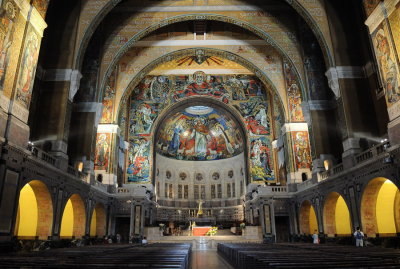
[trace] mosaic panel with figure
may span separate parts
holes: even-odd
[[[295,164],[297,169],[311,169],[311,162],[312,164],[310,149],[309,139],[308,132],[306,131],[300,131],[296,132],[291,132],[294,146],[294,152]]]
[[[15,23],[16,17],[19,11],[17,7],[13,1],[3,1],[3,4],[0,10],[0,53],[1,51],[0,58],[0,90],[3,90],[8,67],[9,67],[10,52],[11,46],[13,42],[15,30]]]
[[[111,144],[111,134],[107,133],[98,133],[97,135],[95,153],[95,158],[94,162],[95,170],[108,170],[109,165],[109,161]]]
[[[150,161],[149,157],[150,153],[150,140],[144,137],[134,139],[130,140],[130,146],[128,151],[127,168],[127,182],[144,183],[148,183],[150,174]]]
[[[262,136],[258,137],[252,137],[250,140],[250,155],[251,173],[252,181],[271,181],[275,180],[275,177],[273,169],[274,165],[272,147],[270,139],[266,136]]]
[[[271,133],[270,118],[268,114],[268,104],[265,99],[258,97],[252,97],[246,102],[242,102],[234,106],[241,112],[241,113],[244,118],[247,130],[249,131],[250,135],[268,135]]]
[[[394,46],[391,40],[388,27],[385,20],[372,34],[371,38],[372,38],[374,48],[377,60],[380,75],[385,91],[386,98],[388,106],[389,116],[392,120],[400,114],[400,109],[395,109],[398,107],[398,103],[400,99],[400,89],[399,85],[400,77],[399,68],[396,61],[395,50]]]
[[[36,69],[40,45],[40,38],[32,26],[29,26],[27,31],[25,43],[22,50],[22,57],[20,63],[16,86],[16,100],[27,109],[29,109],[31,99],[32,95],[32,90]]]
[[[292,66],[288,62],[284,62],[284,71],[288,104],[289,108],[290,118],[292,122],[303,122],[304,120],[301,104],[302,102],[302,95],[298,80],[294,70]]]

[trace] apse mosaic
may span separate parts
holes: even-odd
[[[251,170],[251,174],[253,181],[264,181],[275,180],[275,177],[273,169],[273,163],[272,146],[269,138],[264,136],[259,137],[255,138],[254,137],[250,139],[250,154]]]
[[[127,175],[127,182],[144,183],[149,182],[150,168],[149,153],[150,155],[150,140],[144,137],[136,139],[130,140],[130,146],[128,152]]]
[[[206,96],[223,102],[233,107],[241,114],[250,138],[249,145],[251,181],[275,181],[274,155],[271,141],[282,135],[281,128],[285,120],[278,96],[268,94],[264,86],[255,76],[245,75],[208,75],[203,72],[196,72],[192,75],[146,76],[133,90],[130,99],[125,106],[128,110],[121,111],[119,118],[120,125],[126,122],[127,134],[126,140],[130,141],[129,155],[127,163],[126,176],[128,182],[143,183],[150,181],[151,172],[148,167],[152,161],[152,150],[164,156],[180,160],[201,161],[216,160],[228,158],[238,155],[244,151],[245,141],[240,132],[237,123],[226,113],[214,108],[205,105],[188,107],[167,117],[161,124],[153,148],[150,143],[154,130],[154,124],[162,110],[170,105],[193,96]],[[296,149],[296,167],[311,167],[308,140],[308,136],[298,135],[299,144]],[[301,103],[301,94],[293,85],[292,92],[288,94],[293,100],[293,111],[296,111]],[[279,168],[285,167],[283,145],[280,151]],[[289,76],[288,85],[298,84],[292,71],[288,72]],[[294,113],[300,121],[300,113]],[[111,80],[108,85],[113,85]]]
[[[215,160],[229,158],[237,155],[243,151],[243,139],[236,123],[225,113],[207,106],[191,106],[169,117],[160,128],[160,131],[156,140],[156,151],[161,155],[182,160]]]

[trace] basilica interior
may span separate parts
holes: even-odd
[[[134,244],[145,238],[156,251],[165,251],[175,243],[189,244],[193,251],[206,246],[215,250],[234,268],[246,268],[233,263],[234,257],[226,242],[254,244],[254,249],[276,243],[311,242],[311,236],[316,233],[321,243],[354,245],[353,233],[359,226],[372,246],[400,246],[400,0],[68,0],[0,0],[0,249],[5,250],[28,244],[54,246],[74,242],[79,245],[101,243],[106,239],[118,244]],[[209,266],[191,267],[185,257],[184,268],[214,268]]]

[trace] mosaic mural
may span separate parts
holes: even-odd
[[[15,29],[15,24],[16,16],[19,12],[16,5],[11,1],[4,1],[0,11],[0,53],[1,51],[0,58],[0,90],[3,90],[8,67],[9,67],[10,49],[13,41]]]
[[[215,160],[233,157],[237,155],[243,151],[243,140],[237,125],[229,116],[213,108],[200,106],[190,107],[169,117],[160,128],[160,131],[156,141],[156,151],[165,156],[183,160]]]
[[[51,1],[49,0],[33,0],[33,5],[38,11],[43,18],[45,18],[49,2]]]
[[[109,164],[110,153],[111,143],[111,134],[107,133],[98,133],[97,136],[96,143],[95,156],[94,167],[95,165],[95,170],[108,170]]]
[[[275,177],[273,169],[273,162],[272,147],[269,138],[264,136],[259,137],[255,138],[254,137],[250,139],[250,151],[251,171],[252,181],[266,181],[275,180]]]
[[[158,104],[151,104],[142,102],[132,102],[130,114],[130,118],[129,133],[132,136],[138,135],[139,136],[149,136],[151,132],[151,129],[153,125],[154,121],[158,114]]]
[[[115,88],[115,83],[117,74],[115,69],[114,71],[111,75],[105,88],[105,91],[102,104],[103,104],[102,112],[102,116],[100,122],[101,123],[112,123],[113,121],[114,108],[115,98],[116,89]]]
[[[292,122],[303,122],[304,120],[301,104],[302,102],[302,96],[298,81],[296,75],[292,66],[288,63],[284,61],[284,71],[286,87],[287,91],[286,90],[287,95],[289,110],[290,118]]]
[[[130,182],[141,183],[145,183],[149,182],[150,168],[149,153],[150,155],[150,140],[144,137],[139,138],[130,140],[130,146],[128,151],[127,176],[127,181]]]
[[[310,147],[308,133],[307,131],[299,131],[297,132],[293,132],[291,133],[293,141],[294,147],[294,152],[295,164],[297,169],[311,169],[311,163],[312,163],[310,151]]]
[[[279,97],[270,95],[263,85],[255,76],[245,75],[208,75],[202,72],[196,72],[192,75],[147,76],[133,89],[129,104],[128,114],[121,112],[119,121],[126,124],[128,135],[125,139],[130,141],[130,145],[126,175],[129,182],[141,183],[150,181],[150,174],[149,165],[152,161],[150,139],[152,135],[154,123],[161,111],[170,105],[192,96],[205,96],[217,99],[236,109],[242,116],[249,135],[250,171],[252,181],[263,182],[276,180],[274,169],[275,158],[280,165],[279,169],[286,171],[284,159],[285,148],[283,144],[276,152],[280,158],[274,157],[271,141],[281,136],[281,127],[285,121],[284,116],[279,104]],[[214,108],[206,106],[189,107],[166,118],[160,127],[160,131],[155,140],[154,150],[161,155],[180,160],[202,161],[223,159],[235,156],[244,151],[245,142],[237,125],[229,116]],[[311,167],[307,131],[306,136],[298,135],[297,146],[298,160],[295,166],[303,168]],[[291,86],[292,91],[288,96],[293,99],[293,107],[295,112],[301,101],[301,93]],[[292,74],[289,81],[291,85],[298,83],[289,69],[288,74]],[[294,113],[299,121],[302,114]]]
[[[29,26],[27,32],[25,43],[23,47],[22,58],[20,64],[16,87],[16,100],[21,104],[27,109],[29,109],[31,98],[34,79],[38,57],[39,52],[40,40],[39,35],[35,31],[32,26]]]
[[[391,107],[397,103],[400,99],[400,89],[399,85],[400,77],[399,67],[396,61],[396,55],[394,46],[391,40],[387,23],[384,21],[372,34],[372,39],[378,64],[378,67],[382,83],[385,90],[386,98],[388,106],[390,119],[392,119],[397,116],[399,111],[394,112],[396,115],[393,114]]]
[[[242,102],[235,106],[241,113],[244,118],[246,125],[247,129],[251,135],[267,135],[271,133],[270,119],[268,113],[268,105],[264,98],[256,97],[252,97],[246,102]]]

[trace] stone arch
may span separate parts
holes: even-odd
[[[85,52],[94,33],[101,22],[111,10],[121,2],[121,0],[114,0],[112,1],[108,1],[100,11],[94,18],[90,23],[87,28],[83,35],[79,49],[74,60],[74,65],[76,69],[80,70],[82,66]],[[321,30],[318,25],[318,24],[312,17],[308,10],[301,5],[298,0],[285,1],[294,8],[310,27],[315,35],[321,47],[325,60],[327,66],[334,66],[334,61],[326,41]],[[203,16],[210,15],[208,14],[193,14],[194,18],[204,20]],[[159,25],[165,26],[167,24],[159,22]],[[271,40],[270,38],[265,40]]]
[[[53,202],[49,191],[45,183],[39,180],[33,180],[21,187],[19,198],[19,203],[15,229],[15,235],[19,237],[26,237],[30,238],[37,237],[40,239],[45,240],[52,234],[53,214]]]
[[[343,197],[338,192],[332,192],[326,197],[324,205],[323,213],[324,233],[331,237],[338,235],[350,235],[352,230],[351,229],[350,213],[346,202]]]
[[[62,237],[67,237],[67,238],[71,237],[80,238],[85,235],[86,218],[86,214],[85,205],[80,195],[78,194],[73,194],[66,203],[64,207],[61,224],[60,235]]]
[[[391,236],[399,232],[400,222],[400,199],[399,188],[389,179],[382,177],[378,177],[369,181],[369,182],[365,187],[362,194],[361,203],[361,221],[364,232],[370,237],[381,236]]]
[[[261,38],[278,51],[279,54],[294,68],[295,74],[299,82],[303,97],[307,99],[306,88],[298,70],[289,56],[267,33],[248,23],[240,21],[234,18],[216,14],[187,14],[185,15],[181,15],[174,17],[168,18],[145,29],[135,35],[118,51],[109,65],[102,79],[101,78],[99,99],[103,97],[105,87],[106,83],[112,72],[120,60],[133,45],[135,43],[152,32],[162,27],[175,23],[194,20],[202,20],[219,21],[236,25],[250,31]],[[205,49],[212,50],[207,48],[202,48]]]
[[[106,235],[106,211],[104,205],[101,203],[97,203],[92,213],[91,218],[90,232],[90,236],[93,236],[102,237]]]
[[[300,233],[303,234],[313,234],[315,229],[316,230],[318,231],[318,222],[314,208],[310,201],[306,200],[304,201],[303,201],[300,207],[299,214]]]

